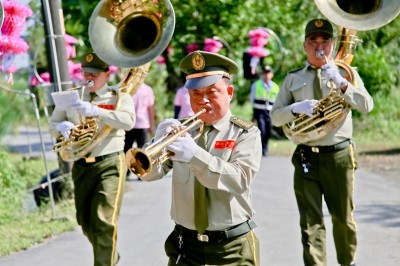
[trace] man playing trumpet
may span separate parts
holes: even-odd
[[[172,196],[171,217],[177,225],[165,242],[166,253],[169,258],[169,265],[260,265],[259,259],[258,240],[253,231],[255,224],[252,220],[254,213],[251,203],[251,184],[260,167],[261,153],[260,131],[252,123],[233,116],[229,108],[235,88],[231,83],[231,75],[237,72],[238,67],[235,62],[219,54],[200,51],[195,51],[186,56],[180,63],[180,69],[187,74],[185,87],[189,89],[191,107],[196,114],[203,109],[207,111],[197,116],[205,123],[203,131],[197,142],[187,133],[179,137],[165,148],[175,154],[170,159],[161,164],[154,164],[149,173],[140,178],[145,181],[152,181],[160,179],[173,169],[172,180]],[[177,119],[166,119],[158,125],[153,142],[163,137],[181,124]]]

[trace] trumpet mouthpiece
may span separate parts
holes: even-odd
[[[319,57],[323,58],[325,55],[323,50],[317,50],[316,52],[316,56]]]

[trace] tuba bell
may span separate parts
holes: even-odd
[[[140,0],[102,0],[98,4],[91,16],[89,24],[89,37],[92,48],[101,59],[108,64],[123,68],[128,68],[125,76],[117,87],[111,87],[116,97],[115,111],[119,108],[121,93],[135,94],[137,90],[143,82],[150,67],[150,61],[154,59],[164,51],[172,37],[175,26],[175,13],[169,0],[158,1]],[[75,161],[87,155],[110,134],[112,127],[105,125],[99,128],[97,119],[90,119],[82,122],[72,131],[68,140],[61,139],[52,149],[59,152],[61,158],[66,161]]]
[[[358,87],[354,72],[350,65],[354,57],[355,50],[357,45],[361,40],[357,36],[357,32],[374,29],[384,26],[397,17],[400,12],[400,1],[396,0],[351,0],[347,1],[341,0],[314,0],[318,8],[324,16],[338,26],[337,30],[338,36],[336,45],[337,51],[333,61],[344,74],[343,76],[354,86]],[[335,90],[331,87],[329,96],[319,100],[319,104],[314,115],[310,117],[304,114],[297,116],[295,120],[290,122],[283,126],[283,130],[286,136],[295,143],[305,143],[320,139],[332,132],[340,125],[347,116],[352,107],[345,102],[340,90]]]

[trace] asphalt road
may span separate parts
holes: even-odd
[[[255,231],[261,243],[261,265],[288,266],[302,265],[302,251],[300,239],[299,217],[292,187],[292,178],[293,170],[289,157],[268,157],[263,159],[262,167],[253,185],[253,200],[256,213],[254,219],[258,225]],[[163,250],[164,240],[173,228],[173,224],[169,217],[170,199],[170,176],[162,180],[150,183],[138,181],[134,179],[126,183],[126,191],[119,221],[118,249],[121,255],[119,266],[154,266],[166,265],[167,260]],[[390,177],[369,173],[360,168],[356,173],[355,188],[355,202],[356,206],[355,219],[357,223],[359,242],[357,253],[357,265],[366,266],[400,266],[400,175]],[[92,259],[91,247],[78,227],[76,231],[66,233],[48,240],[44,243],[27,250],[0,259],[0,266],[77,266],[92,265]],[[325,206],[324,212],[327,231],[328,266],[337,265],[331,232],[332,228],[329,215]]]

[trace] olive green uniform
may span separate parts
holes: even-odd
[[[354,206],[353,202],[354,174],[356,168],[355,147],[352,138],[352,115],[351,110],[342,123],[337,126],[333,131],[322,138],[298,145],[292,157],[292,162],[295,168],[294,177],[294,188],[300,215],[300,223],[303,247],[304,265],[327,265],[325,241],[326,235],[322,209],[322,198],[323,196],[332,217],[333,229],[333,235],[337,253],[337,259],[340,265],[349,265],[355,258],[357,241],[356,234],[356,226],[353,216]],[[292,112],[292,104],[307,99],[314,99],[313,90],[313,84],[316,73],[308,64],[303,68],[289,73],[285,79],[271,111],[272,122],[276,126],[281,126],[297,118]],[[358,88],[349,83],[346,92],[342,95],[345,101],[358,111],[364,113],[369,112],[373,107],[373,100],[366,90],[358,73],[354,71]],[[322,97],[328,97],[330,89],[327,80],[321,80]]]
[[[106,86],[97,90],[93,103],[100,107],[98,119],[100,130],[105,124],[113,128],[109,134],[85,157],[74,162],[72,170],[72,176],[74,183],[75,204],[77,221],[81,226],[84,233],[92,244],[94,256],[94,266],[107,265],[115,265],[119,256],[116,250],[117,228],[117,223],[123,195],[125,178],[127,170],[123,151],[124,145],[125,132],[133,127],[135,120],[135,112],[132,98],[129,94],[121,93],[118,109],[114,110],[117,100],[116,94]],[[51,118],[50,131],[55,138],[59,133],[56,128],[58,123],[67,120],[77,125],[79,124],[79,116],[75,110],[60,111],[56,107]],[[89,93],[86,89],[82,100],[89,101]]]
[[[261,147],[260,130],[250,122],[235,118],[230,111],[222,119],[213,125],[213,130],[208,133],[207,149],[198,148],[192,159],[187,163],[170,160],[160,165],[153,165],[152,170],[147,176],[143,176],[141,180],[150,181],[157,180],[163,177],[173,168],[172,179],[172,196],[171,217],[177,225],[167,240],[165,246],[166,252],[170,259],[169,265],[259,265],[258,240],[251,229],[255,226],[251,220],[254,214],[251,202],[252,196],[250,187],[260,166],[261,156]],[[208,217],[209,225],[204,234],[209,236],[209,242],[204,242],[197,239],[194,217],[195,213],[194,207],[194,186],[195,176],[207,188],[208,202]],[[223,231],[231,228],[240,225],[241,234],[230,237]]]

